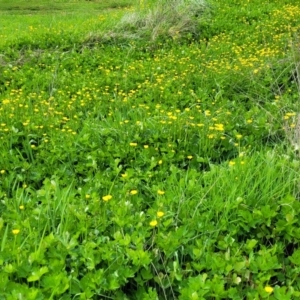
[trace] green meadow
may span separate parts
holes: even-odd
[[[119,0],[70,1],[66,0],[0,0],[0,300],[85,299],[187,300],[208,299],[300,299],[300,101],[300,0]]]

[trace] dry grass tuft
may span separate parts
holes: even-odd
[[[183,37],[198,37],[200,34],[200,23],[204,17],[204,13],[208,12],[208,4],[203,0],[158,0],[152,5],[134,12],[127,13],[123,17],[113,29],[98,36],[98,41],[111,40],[144,40],[153,42],[161,38],[170,38],[177,39]],[[94,33],[93,40],[96,38]]]

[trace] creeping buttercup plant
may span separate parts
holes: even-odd
[[[213,1],[108,1],[104,4],[96,1],[21,2],[0,0],[0,52],[0,299],[296,299],[300,297],[299,266],[299,140],[299,52],[300,6],[295,1],[281,0],[271,2],[231,0]],[[178,15],[193,5],[201,5],[201,10],[176,24],[174,19],[156,25],[155,9],[165,9]],[[138,17],[133,29],[123,22],[134,15]]]

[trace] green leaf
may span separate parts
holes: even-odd
[[[286,216],[286,220],[288,223],[292,223],[292,222],[294,219],[294,214],[292,214],[288,213],[290,214],[286,214],[285,218]]]
[[[257,240],[253,239],[249,240],[247,240],[247,242],[245,246],[245,247],[247,250],[251,250],[255,247],[258,242]]]
[[[133,264],[139,266],[147,266],[151,261],[151,259],[149,253],[142,250],[137,250],[127,249],[127,254],[132,261]]]
[[[39,269],[40,270],[34,271],[32,272],[31,277],[30,275],[27,279],[28,282],[33,282],[39,280],[42,276],[43,275],[49,271],[48,269],[49,268],[45,266]]]
[[[290,261],[294,264],[298,266],[300,266],[300,249],[298,249],[294,251],[292,255],[293,256],[290,256],[288,257]]]
[[[292,292],[287,290],[287,287],[285,286],[281,286],[283,287],[276,286],[274,290],[274,293],[275,299],[282,300],[288,300],[295,299],[292,296]]]
[[[149,268],[142,268],[141,271],[142,278],[145,280],[149,280],[153,278],[153,275]]]

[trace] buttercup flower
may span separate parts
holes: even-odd
[[[148,224],[152,227],[158,226],[156,225],[158,224],[157,220],[153,220]]]
[[[159,218],[164,216],[164,212],[160,211],[157,212],[157,217],[159,217]]]
[[[130,193],[131,195],[135,195],[139,192],[136,190],[131,190]]]
[[[14,229],[13,228],[12,233],[15,235],[19,234],[20,230],[18,229]]]
[[[266,286],[264,289],[267,293],[271,294],[272,293],[274,289],[270,286]]]
[[[105,195],[107,196],[103,196],[102,199],[102,200],[107,202],[108,201],[112,199],[112,196],[110,195]]]

